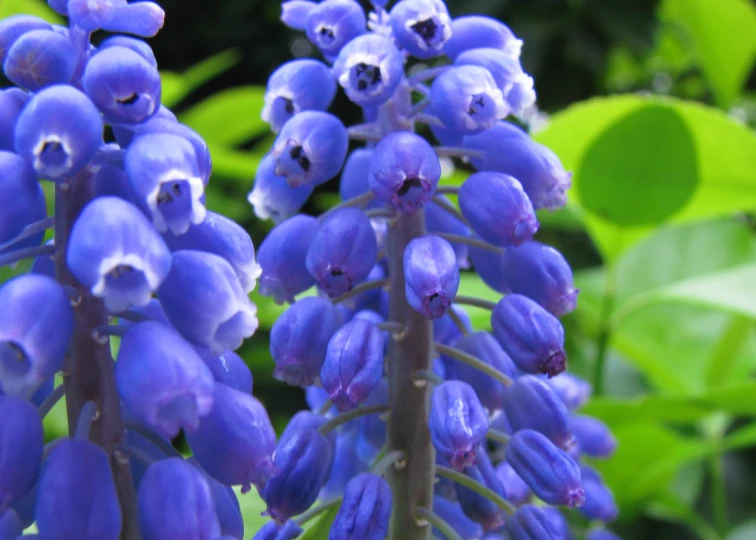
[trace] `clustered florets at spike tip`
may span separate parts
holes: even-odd
[[[50,7],[70,19],[68,28],[29,15],[0,20],[0,64],[14,86],[0,91],[0,266],[36,257],[30,271],[0,286],[0,418],[0,463],[0,536],[14,538],[35,521],[42,539],[117,540],[128,520],[121,512],[111,458],[131,457],[140,535],[146,539],[243,539],[244,528],[233,486],[259,490],[272,520],[253,536],[258,540],[298,538],[317,498],[341,497],[329,540],[380,540],[387,536],[394,498],[385,476],[386,406],[391,390],[383,367],[391,340],[413,340],[403,322],[390,319],[392,272],[401,272],[407,308],[430,321],[436,355],[420,383],[432,386],[428,430],[435,449],[438,476],[431,508],[420,509],[466,538],[526,540],[570,537],[569,526],[556,506],[577,507],[590,522],[606,523],[617,517],[617,508],[599,473],[582,459],[610,457],[617,443],[604,423],[575,411],[589,398],[591,386],[567,372],[561,316],[575,309],[577,296],[570,267],[559,251],[533,240],[539,226],[535,210],[562,208],[571,179],[556,156],[508,118],[534,106],[533,81],[518,60],[522,43],[505,24],[482,15],[452,18],[442,0],[373,1],[368,15],[356,0],[283,1],[281,20],[292,29],[303,31],[323,58],[294,60],[276,69],[268,81],[262,117],[278,137],[258,169],[249,200],[257,216],[277,224],[257,250],[241,226],[205,208],[204,193],[212,167],[206,142],[161,104],[161,81],[154,54],[145,41],[163,26],[164,13],[156,3],[121,0],[48,0]],[[112,334],[121,338],[113,375],[126,428],[114,457],[88,439],[93,410],[85,404],[73,435],[44,447],[41,417],[62,392],[55,382],[81,329],[103,342]],[[304,388],[311,411],[298,412],[278,440],[263,404],[252,396],[252,374],[234,350],[257,329],[256,308],[247,297],[260,279],[260,293],[290,306],[271,328],[270,345],[276,379]],[[316,187],[338,176],[342,205],[317,218],[298,213]],[[74,222],[48,216],[40,180],[55,182],[60,211],[67,212],[65,194],[80,193]],[[414,214],[424,220],[427,234],[410,239],[400,254],[387,239],[399,219]],[[459,296],[461,275],[471,267],[487,285],[504,296],[497,303]],[[364,123],[348,127],[327,111],[339,87],[364,113]],[[463,159],[476,170],[460,187],[445,185],[439,155]],[[472,330],[464,302],[490,306],[492,331]],[[92,327],[77,310],[83,293],[97,298],[106,324]],[[183,431],[194,456],[187,460],[171,447],[170,439]],[[119,32],[98,46],[89,44],[92,31]],[[63,244],[41,243],[52,223]],[[115,143],[103,140],[105,125],[112,127]],[[613,534],[597,527],[588,535],[597,538]],[[554,506],[533,506],[534,497]],[[474,483],[456,483],[455,473]]]

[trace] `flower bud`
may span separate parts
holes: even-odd
[[[604,483],[600,474],[593,468],[587,465],[583,464],[580,468],[582,484],[585,492],[585,501],[579,510],[587,519],[605,522],[613,521],[618,518],[619,511],[612,493]]]
[[[166,277],[171,266],[171,255],[165,243],[141,212],[131,204],[116,197],[99,197],[88,203],[73,226],[66,252],[66,261],[73,275],[97,297],[103,298],[106,308],[114,312],[124,311],[132,305],[145,306]]]
[[[500,121],[491,129],[478,134],[466,136],[462,142],[465,148],[484,152],[484,157],[471,159],[473,166],[479,171],[495,171],[511,175],[520,182],[531,201],[534,208],[554,210],[563,207],[566,203],[566,193],[571,184],[571,173],[565,171],[561,162],[554,152],[542,145],[533,141],[521,128],[508,122]]]
[[[538,498],[549,504],[556,505],[565,505],[571,508],[581,506],[585,498],[585,493],[581,484],[580,468],[568,454],[558,448],[542,434],[532,430],[524,429],[515,432],[505,449],[506,460]]]
[[[343,208],[333,212],[322,220],[313,238],[307,254],[306,263],[308,271],[316,280],[319,287],[330,297],[336,297],[349,291],[356,285],[365,280],[375,265],[377,254],[377,243],[374,231],[369,220],[362,211],[354,208]]]
[[[264,121],[270,124],[273,132],[277,133],[286,122],[297,113],[308,110],[316,110],[323,111],[327,110],[332,102],[336,92],[336,82],[329,68],[322,62],[312,59],[298,59],[286,63],[277,68],[268,79],[265,97],[265,101],[261,116]]]
[[[617,443],[608,426],[599,420],[589,416],[581,415],[572,415],[570,419],[570,428],[578,444],[579,450],[583,453],[591,457],[598,458],[607,458],[611,456],[616,448]]]
[[[67,9],[67,13],[72,22],[81,29],[92,32],[102,28],[110,22],[114,16],[117,8],[127,3],[123,0],[68,0]]]
[[[460,337],[455,343],[454,347],[477,358],[511,378],[515,378],[517,371],[517,367],[498,342],[490,333],[482,331],[476,331]],[[490,411],[500,409],[505,391],[503,384],[482,372],[476,368],[454,359],[447,359],[453,367],[454,377],[469,384],[475,391],[482,405]]]
[[[502,290],[505,294],[514,293],[529,297],[555,316],[559,317],[572,311],[577,307],[577,297],[579,290],[574,287],[572,271],[566,260],[556,249],[536,241],[530,241],[511,249],[507,249],[501,257],[499,266],[501,274]]]
[[[329,540],[341,540],[347,538],[358,538],[362,540],[382,540],[387,536],[392,505],[392,493],[387,481],[381,477],[370,473],[363,473],[351,479],[345,488],[343,501],[330,530]]]
[[[133,189],[124,170],[120,167],[109,163],[105,163],[100,166],[94,177],[94,181],[95,197],[117,197],[136,206],[138,203]]]
[[[496,467],[496,473],[503,486],[505,491],[503,497],[516,506],[520,506],[524,504],[529,500],[532,493],[530,489],[527,485],[512,468],[506,461],[501,461]]]
[[[202,251],[182,250],[173,253],[173,263],[167,277],[157,293],[166,315],[177,330],[188,340],[197,346],[209,348],[215,355],[226,349],[235,350],[241,345],[244,339],[250,337],[258,327],[257,310],[242,288],[233,267],[218,255]]]
[[[528,429],[537,431],[544,435],[562,449],[567,449],[574,443],[569,427],[568,411],[558,396],[545,381],[538,377],[530,375],[525,375],[516,379],[513,384],[505,389],[503,397],[503,409],[512,428],[515,432],[522,429]]]
[[[183,137],[166,133],[148,133],[135,138],[129,146],[124,159],[125,169],[139,202],[148,212],[156,229],[161,233],[169,230],[175,234],[184,234],[192,224],[199,224],[205,219],[206,211],[203,201],[204,191],[204,184],[198,168],[197,156],[191,143]]]
[[[330,474],[333,461],[333,441],[318,432],[318,427],[327,420],[321,416],[306,412],[301,412],[293,418],[282,434],[274,455],[276,472],[270,477],[260,493],[267,504],[267,513],[280,524],[290,518],[306,510],[315,502],[322,487]]]
[[[118,390],[125,407],[166,437],[175,437],[181,428],[189,432],[196,430],[201,420],[213,407],[213,381],[212,374],[192,347],[172,328],[158,322],[146,321],[134,325],[121,340],[115,371]]]
[[[187,434],[187,440],[196,458],[206,472],[221,483],[228,485],[241,485],[244,493],[253,484],[260,488],[264,485],[273,468],[272,456],[275,449],[276,436],[264,406],[253,396],[238,391],[219,383],[215,383],[213,393],[213,407],[204,418],[195,432]]]
[[[309,272],[306,265],[306,259],[308,251],[319,225],[318,220],[310,216],[302,215],[296,215],[273,228],[260,245],[258,251],[258,260],[262,270],[259,293],[266,296],[272,296],[276,303],[288,302],[293,304],[295,295],[302,293],[315,284],[315,279]]]
[[[438,495],[434,495],[433,500],[433,512],[451,526],[463,539],[468,540],[483,538],[483,529],[479,524],[467,517],[464,512],[459,503]],[[435,527],[433,530],[434,537],[440,537],[444,536]]]
[[[232,220],[220,214],[208,211],[204,221],[199,224],[191,226],[184,234],[176,235],[168,231],[164,235],[164,239],[172,251],[186,250],[196,250],[215,254],[226,260],[233,268],[245,293],[251,292],[255,287],[257,279],[262,271],[255,259],[255,249],[249,234],[239,225]]]
[[[212,540],[218,538],[221,532],[210,487],[203,474],[192,465],[180,458],[171,458],[154,462],[147,470],[139,486],[138,501],[140,530],[143,540],[175,540],[191,538]]]
[[[356,423],[359,435],[357,447],[357,451],[360,458],[365,461],[372,462],[375,458],[379,450],[385,445],[386,439],[386,422],[382,419],[378,413],[362,416]],[[380,381],[377,388],[369,395],[363,406],[379,405],[383,405],[387,403],[389,398],[388,383],[385,378]]]
[[[15,152],[14,132],[17,121],[24,106],[29,98],[28,94],[17,88],[12,87],[5,89],[0,89],[0,150],[4,151]],[[367,178],[365,173],[365,184]]]
[[[105,451],[94,443],[84,440],[63,440],[54,447],[42,468],[35,514],[39,536],[47,540],[119,540],[121,531],[122,519],[120,507],[109,459]]]
[[[157,68],[157,62],[153,50],[145,41],[128,36],[116,35],[108,38],[101,42],[98,49],[101,51],[108,48],[115,47],[123,47],[129,49],[138,54],[148,62],[153,68]]]
[[[42,29],[27,32],[18,38],[9,49],[3,65],[3,70],[8,79],[19,86],[34,92],[51,85],[69,83],[73,77],[78,61],[77,55],[70,41],[64,36],[52,30]]]
[[[334,64],[333,72],[350,100],[359,106],[368,107],[381,105],[390,99],[393,95],[404,76],[404,60],[402,55],[390,39],[382,35],[372,33],[359,36],[346,44],[340,52]]]
[[[308,184],[293,188],[287,183],[285,178],[274,173],[275,163],[272,155],[266,155],[260,163],[257,169],[254,186],[247,199],[253,207],[256,216],[261,219],[270,219],[277,224],[289,218],[297,213],[309,198],[313,190],[313,186]]]
[[[410,306],[427,318],[437,318],[443,316],[449,308],[458,291],[460,280],[460,274],[454,249],[448,241],[438,236],[432,235],[427,235],[410,240],[404,251],[403,262],[405,281],[405,295]]]
[[[431,409],[429,423],[431,439],[440,456],[451,464],[454,469],[461,470],[476,463],[476,452],[480,443],[484,440],[489,427],[488,417],[472,387],[466,383],[459,381],[447,381],[434,388],[431,397]]]
[[[568,410],[573,411],[583,406],[589,398],[592,392],[592,387],[590,383],[568,372],[564,372],[557,377],[550,378],[547,382],[560,397],[568,409]]]
[[[31,404],[16,396],[0,395],[0,429],[0,516],[33,487],[41,463],[44,441],[44,437],[41,418],[36,408]]]
[[[191,457],[187,461],[201,470],[204,478],[209,486],[214,504],[214,508],[220,527],[220,531],[224,536],[220,540],[230,539],[243,540],[244,536],[244,525],[239,502],[235,493],[232,488],[216,480],[211,476],[204,472],[195,457]]]
[[[565,540],[575,540],[575,537],[570,529],[570,525],[563,513],[559,508],[551,506],[541,506],[540,508],[544,511],[554,527],[558,532],[558,538],[562,538]]]
[[[305,30],[307,23],[307,18],[310,12],[317,4],[315,2],[304,0],[287,0],[281,3],[281,14],[280,18],[283,23],[290,28],[301,31]]]
[[[445,43],[443,51],[445,55],[454,60],[464,51],[483,47],[499,49],[512,58],[519,58],[523,42],[515,37],[512,31],[503,23],[490,17],[478,15],[457,17],[451,22],[452,34],[451,38]]]
[[[441,173],[441,166],[435,151],[425,139],[411,132],[393,132],[382,138],[375,148],[369,171],[369,184],[378,199],[388,202],[404,213],[413,213],[429,201],[436,189]]]
[[[564,334],[563,327],[557,319],[539,305],[525,296],[510,294],[501,299],[492,311],[491,322],[494,334],[504,349],[514,361],[520,369],[527,373],[544,373],[553,378],[564,370],[566,365],[566,356],[564,350]]]
[[[74,316],[68,296],[62,287],[50,277],[37,274],[26,274],[6,282],[0,289],[0,390],[6,394],[15,395],[27,399],[50,377],[61,368],[73,332]]]
[[[353,477],[369,470],[371,462],[360,458],[357,447],[359,436],[358,430],[354,428],[353,423],[358,425],[358,422],[348,422],[338,433],[335,439],[334,461],[338,466],[333,467],[326,483],[321,490],[319,497],[325,499],[342,495],[347,484]]]
[[[433,319],[433,336],[435,342],[451,346],[455,345],[458,340],[462,337],[462,333],[447,312],[444,316]],[[453,304],[450,309],[454,311],[462,321],[464,325],[470,333],[472,329],[470,318],[466,311],[459,304]],[[444,356],[444,364],[449,364]],[[456,365],[452,361],[451,364]],[[456,369],[453,371],[456,373]]]
[[[132,126],[134,130],[131,141],[118,142],[123,146],[128,146],[135,138],[152,134],[165,134],[174,135],[184,139],[190,143],[193,149],[196,160],[197,170],[204,185],[208,183],[212,170],[212,159],[206,142],[196,131],[177,121],[175,115],[161,105],[152,117],[140,125]],[[130,125],[122,124],[120,129],[114,125],[114,133],[118,133]],[[187,165],[187,171],[191,169],[191,159],[187,157],[190,161]]]
[[[219,355],[213,355],[208,349],[197,349],[202,359],[211,372],[215,381],[222,383],[238,391],[251,394],[253,387],[253,377],[249,368],[241,357],[231,350],[225,350]]]
[[[133,34],[142,37],[153,37],[163,27],[165,16],[164,12],[160,6],[153,2],[147,1],[139,1],[119,6],[116,10],[112,18],[107,23],[103,25],[102,29],[114,33],[122,33]]]
[[[314,186],[319,185],[336,176],[344,163],[348,148],[348,137],[346,129],[340,120],[329,113],[311,110],[296,114],[284,124],[270,152],[275,160],[274,174],[285,177],[288,184],[293,187],[309,184]]]
[[[103,123],[98,110],[86,95],[72,86],[62,85],[55,85],[43,89],[34,95],[25,106],[18,119],[15,132],[15,148],[18,154],[34,167],[38,177],[53,180],[76,173],[89,163],[96,153],[102,143]],[[77,122],[70,122],[73,117]]]
[[[469,246],[469,256],[476,274],[480,277],[483,282],[495,291],[500,292],[503,287],[501,273],[499,269],[501,254],[477,247]],[[476,234],[473,238],[480,239]]]
[[[271,355],[276,364],[274,371],[274,377],[291,385],[305,387],[311,385],[320,373],[326,356],[329,341],[341,324],[341,318],[336,308],[327,300],[317,297],[306,297],[296,302],[278,318],[271,329],[270,340],[270,349]]]
[[[432,83],[430,93],[430,111],[437,116],[447,130],[464,135],[478,133],[492,128],[497,121],[507,116],[511,110],[504,100],[502,91],[498,87],[490,72],[484,67],[469,65],[451,67],[438,76]]]
[[[393,35],[399,45],[411,55],[421,59],[428,59],[440,55],[445,44],[452,35],[451,22],[447,9],[442,0],[405,0],[395,4],[390,13],[390,21]]]
[[[87,63],[82,79],[83,89],[103,114],[109,123],[139,124],[151,117],[160,105],[162,87],[160,76],[156,67],[152,65],[140,54],[126,47],[114,46],[98,51]]]
[[[339,184],[339,193],[341,201],[346,201],[370,191],[370,187],[368,181],[368,173],[373,154],[373,148],[359,148],[352,151],[347,158],[342,171]],[[373,198],[366,206],[367,209],[382,207],[382,202]]]
[[[459,192],[459,202],[461,211],[471,224],[476,233],[487,242],[497,246],[505,247],[518,246],[531,239],[538,229],[539,224],[531,203],[519,182],[509,175],[493,172],[480,172],[472,175],[461,185]],[[509,253],[509,248],[502,257]]]
[[[559,531],[552,522],[545,510],[537,506],[526,504],[518,509],[505,524],[505,530],[508,538],[512,540],[534,540],[563,538]]]
[[[0,65],[4,63],[7,57],[8,52],[15,42],[26,33],[37,30],[52,30],[52,26],[46,21],[38,17],[27,15],[14,15],[0,20]]]
[[[365,14],[359,3],[354,0],[324,0],[309,10],[305,30],[307,37],[322,53],[327,59],[332,60],[346,44],[365,32],[367,23]]]
[[[472,520],[482,525],[484,532],[499,528],[504,523],[505,517],[504,511],[491,500],[460,484],[455,484],[457,496],[464,512]],[[467,467],[464,472],[468,476],[501,496],[505,494],[504,487],[496,474],[489,457],[485,451],[481,450],[478,454],[478,459],[475,466]]]
[[[343,412],[352,409],[367,398],[377,386],[383,375],[384,338],[380,330],[370,321],[355,319],[346,324],[333,335],[328,344],[326,356],[320,373],[322,386],[329,392],[329,397],[339,411]]]
[[[255,535],[251,540],[292,540],[298,537],[304,531],[297,523],[291,520],[287,520],[283,524],[279,524],[274,521],[266,523]],[[284,3],[283,6],[287,3],[297,3],[297,0]]]
[[[13,153],[0,150],[0,176],[3,180],[0,192],[0,206],[3,210],[0,214],[0,244],[11,240],[19,235],[25,227],[46,217],[47,213],[44,193],[37,179],[33,168],[20,157]],[[30,247],[41,244],[44,236],[44,230],[3,250],[0,253],[5,253],[21,248]],[[2,97],[0,93],[0,108]]]

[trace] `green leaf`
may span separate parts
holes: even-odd
[[[329,535],[330,528],[338,513],[340,507],[338,505],[324,512],[319,516],[306,524],[304,533],[299,538],[299,540],[326,540]]]
[[[161,104],[169,108],[179,103],[194,90],[206,82],[221,74],[238,62],[241,57],[236,50],[226,50],[199,62],[182,73],[167,71],[161,71],[162,89]]]
[[[737,315],[732,317],[729,324],[716,343],[708,362],[706,374],[706,383],[709,388],[717,386],[729,377],[733,368],[733,361],[743,349],[752,335],[754,326],[752,321],[745,317]]]
[[[607,261],[614,261],[628,247],[651,233],[654,225],[663,221],[677,223],[700,220],[756,208],[756,138],[753,133],[718,110],[690,102],[650,96],[624,95],[592,99],[573,106],[554,116],[546,129],[534,136],[536,140],[553,149],[574,173],[570,201],[584,217],[589,233]],[[674,171],[679,164],[686,173],[685,179]]]
[[[280,305],[275,303],[271,297],[263,296],[256,291],[254,291],[250,294],[250,298],[257,308],[257,315],[259,322],[260,328],[269,330],[275,322],[283,313],[287,309],[287,305],[285,304]]]
[[[642,397],[633,399],[619,399],[602,396],[592,398],[581,410],[580,412],[600,419],[614,428],[623,424],[653,421],[681,424],[689,424],[697,421],[711,412],[711,408],[703,404],[698,404],[691,398],[684,396],[647,395]]]
[[[743,427],[742,427],[727,435],[723,442],[723,448],[726,450],[735,450],[750,447],[756,445],[756,422],[753,422]]]
[[[734,529],[727,535],[726,540],[751,540],[756,537],[756,520],[751,520],[738,526]]]
[[[490,288],[482,281],[478,275],[471,272],[462,272],[461,277],[460,286],[458,292],[459,295],[476,297],[495,302],[499,300],[502,295]],[[491,312],[485,309],[473,306],[464,305],[463,307],[469,316],[473,327],[477,330],[486,330],[491,328],[490,318]]]
[[[245,536],[253,535],[271,519],[260,515],[266,510],[267,506],[255,489],[252,490],[245,494],[241,494],[239,487],[234,487],[240,506],[245,529]]]
[[[207,140],[209,145],[216,145],[233,146],[250,140],[268,131],[268,127],[260,117],[265,89],[257,86],[243,86],[219,92],[202,101],[180,115],[180,120],[198,132]]]
[[[14,15],[31,15],[39,17],[53,24],[63,24],[63,18],[51,9],[47,3],[41,0],[0,0],[0,19]]]
[[[666,0],[661,6],[661,18],[668,23],[682,25],[687,32],[685,43],[695,51],[698,60],[720,106],[728,108],[740,94],[756,58],[756,9],[751,0]]]

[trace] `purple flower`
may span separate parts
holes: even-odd
[[[208,349],[197,349],[202,359],[211,372],[215,381],[222,383],[236,390],[246,393],[251,394],[253,389],[253,376],[248,366],[240,356],[231,350],[227,350],[218,355],[213,355]]]
[[[15,42],[26,33],[36,30],[52,30],[52,26],[46,21],[38,17],[27,15],[15,15],[0,20],[0,64],[4,63],[7,57],[8,52]]]
[[[363,107],[381,105],[391,98],[404,76],[404,63],[402,55],[389,38],[378,34],[365,34],[354,39],[347,43],[340,52],[334,64],[333,73],[351,101]]]
[[[65,84],[71,82],[78,61],[76,52],[68,39],[56,32],[46,29],[28,31],[18,38],[9,49],[3,65],[3,71],[10,81],[31,91],[37,91],[45,87],[55,84]]]
[[[496,48],[513,58],[519,58],[523,41],[518,39],[504,23],[490,17],[478,15],[456,17],[451,23],[452,37],[445,43],[443,53],[454,61],[463,52],[471,49],[484,48]]]
[[[461,221],[434,203],[432,202],[424,206],[426,232],[430,234],[437,233],[444,233],[453,234],[465,237],[470,237],[470,232],[467,226]],[[457,266],[461,269],[468,269],[470,265],[468,258],[469,250],[469,245],[459,242],[450,242],[455,251],[457,260]],[[447,198],[443,195],[438,195],[438,197],[449,202]]]
[[[537,540],[549,538],[554,539],[563,538],[560,531],[555,527],[546,511],[539,507],[528,504],[519,508],[505,524],[505,530],[508,538],[512,540]]]
[[[482,528],[479,524],[467,517],[459,503],[439,495],[434,495],[433,500],[433,512],[445,521],[465,540],[477,539],[483,537],[483,532]],[[434,527],[434,535],[439,538],[441,533]]]
[[[128,36],[116,35],[108,38],[101,42],[99,46],[99,51],[112,47],[125,47],[137,53],[149,63],[152,67],[157,68],[157,60],[151,48],[145,41]]]
[[[583,406],[589,398],[592,392],[592,387],[590,383],[570,373],[564,372],[557,377],[549,378],[548,383],[557,393],[570,411],[573,411]]]
[[[443,316],[449,307],[459,287],[460,277],[456,256],[454,249],[449,242],[439,236],[427,235],[411,240],[406,246],[403,258],[403,266],[405,278],[405,293],[410,306],[427,318],[435,318]]]
[[[287,0],[281,3],[281,21],[290,28],[297,30],[305,30],[307,23],[307,18],[312,9],[317,5],[315,2],[304,0]]]
[[[345,45],[358,36],[364,33],[366,29],[366,16],[358,1],[352,0],[323,0],[308,11],[305,29],[307,37],[323,54],[327,58],[331,59],[336,56]]]
[[[272,521],[265,524],[255,535],[251,540],[292,540],[298,537],[304,531],[295,521],[287,520],[282,524]],[[286,3],[299,3],[295,0],[291,2]]]
[[[306,202],[312,193],[314,186],[306,184],[298,187],[291,187],[283,176],[277,176],[274,171],[275,161],[270,154],[264,157],[257,169],[254,186],[247,199],[253,207],[256,216],[261,219],[270,219],[277,224],[296,214]]]
[[[496,467],[496,473],[505,489],[504,498],[516,506],[520,506],[524,504],[529,500],[532,493],[529,487],[519,476],[506,461],[501,461]]]
[[[0,516],[32,488],[41,463],[44,440],[41,416],[33,405],[16,396],[0,395],[0,429]]]
[[[445,44],[452,35],[451,21],[446,7],[442,0],[404,0],[395,4],[390,13],[390,22],[394,37],[399,45],[410,54],[418,58],[427,59],[440,55]]]
[[[0,193],[0,207],[4,208],[0,215],[0,244],[11,240],[21,233],[26,226],[45,218],[47,214],[46,203],[44,193],[37,179],[33,168],[20,157],[13,153],[0,150],[0,177],[4,178]],[[41,244],[45,232],[40,232],[5,249],[1,253]],[[0,93],[0,107],[2,107],[2,97]]]
[[[363,540],[384,540],[388,532],[392,503],[392,493],[387,481],[374,474],[364,473],[351,478],[344,491],[344,497],[339,510],[331,527],[328,540],[341,540],[345,538],[359,538]]]
[[[484,531],[489,531],[500,528],[505,520],[505,515],[503,510],[491,500],[460,484],[455,484],[457,497],[466,515],[474,521],[482,525]],[[468,476],[501,496],[505,495],[505,489],[498,477],[487,453],[483,449],[479,453],[476,465],[468,467],[463,472]]]
[[[613,494],[604,483],[600,474],[593,468],[583,463],[580,467],[582,483],[585,493],[585,502],[580,508],[580,513],[590,520],[606,522],[614,521],[619,516],[619,510],[615,502]]]
[[[14,132],[17,121],[24,106],[29,99],[29,95],[17,88],[12,87],[0,90],[0,150],[13,152],[15,151]],[[0,25],[0,31],[3,29]],[[2,49],[0,44],[0,50]]]

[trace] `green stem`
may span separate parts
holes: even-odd
[[[437,232],[434,234],[447,240],[448,242],[453,243],[463,244],[500,255],[504,252],[503,248],[498,247],[483,240],[468,236],[450,233]]]
[[[331,299],[332,304],[336,305],[365,291],[377,288],[382,288],[388,286],[390,282],[389,278],[380,279],[364,282],[357,285],[349,291],[339,296],[332,298]]]
[[[375,405],[359,407],[346,412],[332,418],[320,426],[319,430],[321,434],[325,435],[332,431],[343,424],[360,417],[372,414],[378,414],[386,412],[389,410],[389,406],[384,404],[382,405]]]
[[[603,393],[604,388],[604,373],[609,342],[611,337],[612,328],[611,324],[612,314],[614,310],[615,296],[615,291],[616,269],[610,264],[607,268],[602,300],[599,329],[596,341],[597,346],[593,377],[593,391],[594,395],[599,396]]]
[[[297,523],[300,527],[312,519],[336,506],[341,504],[343,497],[339,496],[324,502],[317,506],[312,507],[293,520]]]
[[[436,514],[423,507],[417,507],[415,510],[416,519],[426,521],[431,524],[436,528],[449,540],[463,540],[461,536],[454,530],[452,526]]]
[[[455,303],[467,305],[477,307],[491,311],[495,308],[496,304],[495,302],[490,301],[475,297],[460,295],[456,295],[453,301]]]
[[[502,497],[492,490],[466,475],[447,467],[440,465],[436,465],[436,474],[454,481],[475,492],[489,500],[510,515],[516,511],[516,508]]]
[[[490,427],[487,433],[487,438],[491,440],[499,443],[504,445],[508,444],[510,440],[510,436],[502,432]]]
[[[476,369],[490,376],[501,383],[506,386],[510,386],[513,382],[511,378],[482,360],[459,349],[436,343],[435,346],[436,351],[440,354],[451,357],[457,360],[467,364]]]

